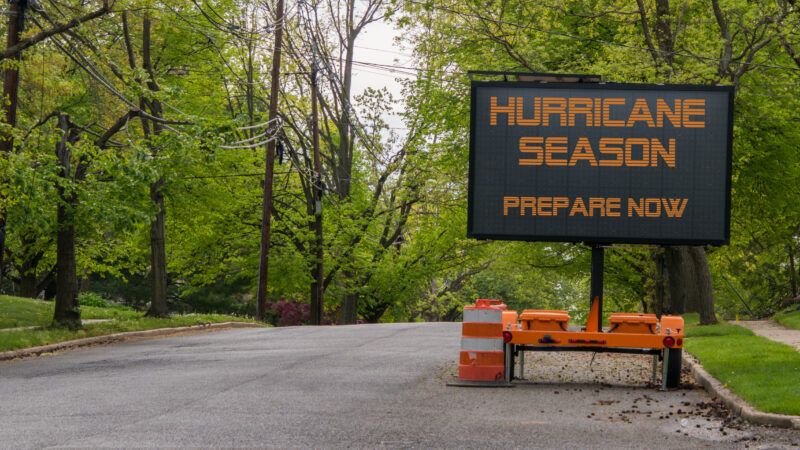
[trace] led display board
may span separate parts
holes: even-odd
[[[590,83],[471,82],[471,109],[468,234],[472,238],[487,239],[612,243],[723,245],[729,241],[733,90],[730,86],[657,85]]]

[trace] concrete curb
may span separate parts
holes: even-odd
[[[690,370],[692,375],[699,384],[703,386],[706,391],[720,399],[733,413],[747,421],[756,424],[784,428],[789,428],[800,429],[800,416],[795,416],[761,412],[755,409],[746,402],[724,386],[716,379],[709,374],[695,358],[683,351],[683,362]]]
[[[113,343],[136,339],[163,337],[191,332],[211,331],[235,328],[262,328],[261,324],[242,322],[224,322],[172,328],[164,328],[140,331],[118,333],[73,340],[41,346],[9,351],[0,352],[0,361],[32,357],[55,352],[97,345],[105,345]]]

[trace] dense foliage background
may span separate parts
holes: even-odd
[[[646,1],[404,0],[300,0],[287,2],[278,127],[267,123],[272,41],[276,27],[273,1],[217,0],[44,0],[16,2],[26,5],[25,40],[107,6],[104,13],[34,43],[23,51],[20,62],[4,55],[3,71],[18,69],[21,80],[17,124],[0,129],[14,147],[0,156],[0,209],[7,222],[0,291],[17,295],[51,297],[55,294],[57,235],[68,224],[74,227],[79,288],[146,309],[152,297],[154,226],[161,212],[165,219],[166,293],[170,310],[253,314],[257,281],[265,142],[277,132],[282,151],[276,164],[273,232],[268,291],[271,321],[285,325],[307,320],[314,265],[314,183],[323,183],[325,322],[356,320],[342,309],[349,305],[363,321],[456,320],[463,305],[477,298],[503,298],[510,306],[569,309],[578,320],[588,310],[588,250],[580,245],[466,240],[466,182],[468,143],[469,69],[597,74],[612,82],[733,84],[737,87],[734,149],[732,245],[705,249],[713,283],[713,300],[720,315],[763,314],[782,308],[784,299],[798,296],[796,256],[800,250],[800,141],[798,83],[800,79],[800,10],[793,0]],[[670,250],[640,246],[615,248],[607,251],[607,310],[664,310],[666,278],[682,281]],[[414,55],[413,63],[388,67],[354,59],[353,52],[364,30],[380,20],[402,29],[398,47]],[[403,100],[377,89],[353,92],[353,66],[406,74]],[[322,180],[312,177],[310,71],[314,63],[319,72]],[[387,123],[390,112],[400,113],[405,125],[401,131]]]

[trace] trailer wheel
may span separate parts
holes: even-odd
[[[668,353],[666,373],[666,388],[677,388],[680,383],[681,368],[682,360],[682,349],[678,348],[679,349],[665,349]]]

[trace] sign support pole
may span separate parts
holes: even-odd
[[[597,331],[602,333],[603,313],[603,307],[604,273],[604,248],[601,244],[591,243],[591,268],[590,299],[591,313],[597,313]]]

